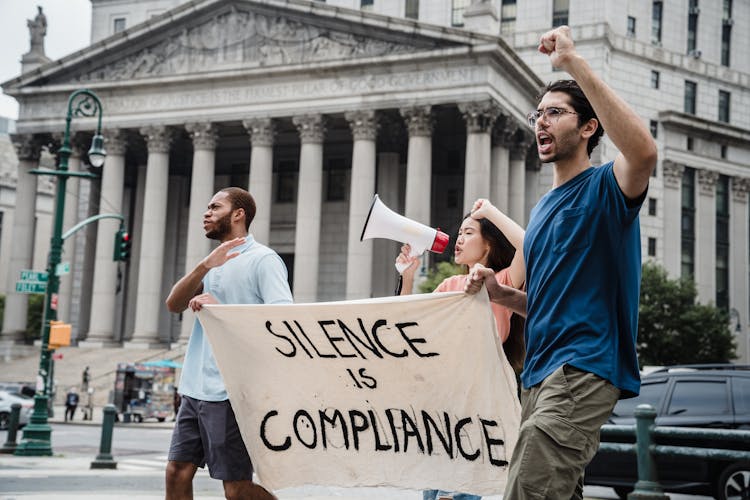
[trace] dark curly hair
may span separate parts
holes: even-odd
[[[227,193],[227,197],[231,204],[233,210],[239,209],[243,209],[245,214],[245,229],[248,230],[250,225],[256,214],[256,204],[251,194],[247,191],[238,187],[227,187],[219,191]]]
[[[593,150],[598,144],[604,132],[604,130],[593,108],[578,84],[573,80],[559,80],[548,84],[538,97],[537,102],[537,107],[545,94],[549,92],[559,92],[567,94],[570,98],[570,103],[573,108],[578,114],[578,126],[580,127],[593,118],[597,120],[598,126],[594,134],[588,139],[587,148],[589,158]]]

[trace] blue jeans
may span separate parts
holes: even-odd
[[[442,490],[423,490],[423,500],[436,500],[439,496],[444,495],[452,495],[453,500],[481,500],[481,496],[474,495],[462,493],[447,492]]]

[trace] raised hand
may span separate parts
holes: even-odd
[[[491,214],[497,213],[498,209],[488,200],[483,198],[480,198],[475,201],[472,207],[470,214],[473,219],[479,220],[485,218],[491,219]]]
[[[567,26],[561,26],[545,33],[541,38],[538,48],[539,52],[550,56],[550,61],[554,67],[565,70],[568,64],[577,54],[574,43],[572,39],[570,28]]]
[[[227,262],[229,260],[239,255],[239,252],[229,253],[232,249],[242,244],[247,240],[243,237],[239,237],[223,242],[207,256],[203,259],[202,264],[208,269],[220,266]]]

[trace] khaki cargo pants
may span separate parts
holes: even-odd
[[[583,499],[583,471],[598,449],[600,428],[608,419],[621,392],[609,382],[594,374],[582,371],[569,365],[564,365],[552,373],[541,384],[522,391],[522,423],[518,440],[510,462],[508,483],[503,499],[508,500],[544,499],[551,500]]]

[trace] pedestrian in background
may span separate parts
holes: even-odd
[[[86,366],[82,374],[82,379],[81,390],[85,393],[88,391],[90,379],[90,375],[89,366]]]
[[[505,500],[540,498],[583,499],[583,471],[598,449],[600,427],[608,420],[617,399],[636,396],[640,388],[639,366],[636,354],[636,341],[641,263],[639,214],[658,155],[655,144],[642,119],[596,75],[585,59],[577,53],[567,25],[547,32],[540,40],[539,51],[549,56],[553,66],[570,74],[575,80],[560,80],[547,86],[536,108],[527,118],[535,131],[539,160],[553,164],[553,185],[532,210],[523,243],[527,274],[526,319],[526,358],[522,376],[522,423],[518,440],[511,459]],[[493,271],[477,265],[470,275],[470,285],[484,281],[493,301],[515,308],[524,293],[495,283]],[[591,166],[590,155],[605,129],[619,152],[615,160],[597,167]]]
[[[166,500],[188,499],[193,497],[192,481],[198,467],[208,466],[210,477],[222,480],[226,497],[265,500],[277,498],[261,486],[252,482],[253,466],[240,432],[209,342],[197,318],[194,323],[184,360],[179,388],[182,399],[172,438],[166,472]],[[231,187],[218,191],[210,201],[202,222],[206,237],[221,241],[220,245],[174,285],[166,301],[169,311],[179,313],[188,308],[198,312],[205,304],[292,304],[292,297],[287,280],[287,269],[277,253],[254,240],[247,232],[257,210],[251,194],[241,188]]]
[[[68,420],[73,421],[74,417],[77,407],[79,403],[79,396],[75,388],[73,386],[69,391],[66,396],[65,403],[65,412],[64,421],[67,422]]]

